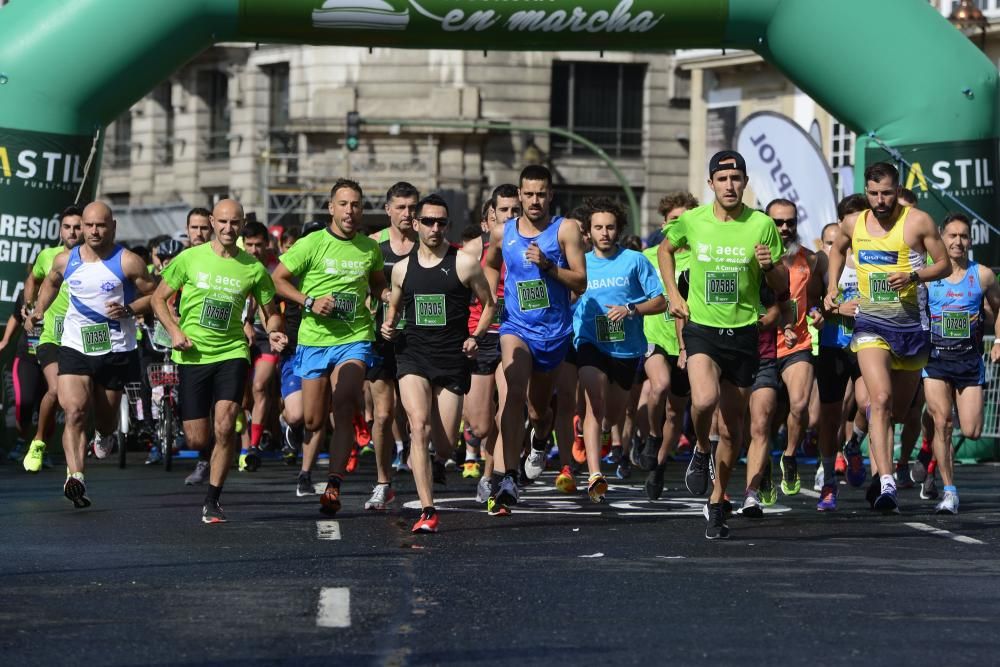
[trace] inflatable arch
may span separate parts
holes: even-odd
[[[982,191],[997,181],[998,93],[997,69],[977,48],[924,0],[585,0],[14,0],[0,10],[0,313],[6,318],[26,264],[40,246],[53,244],[51,218],[81,191],[84,198],[94,196],[97,168],[82,182],[95,134],[167,76],[211,44],[223,41],[277,42],[415,48],[562,50],[659,50],[696,47],[752,48],[786,74],[792,81],[860,135],[857,164],[885,155],[883,145],[899,149],[911,162],[922,161],[921,174],[960,167],[962,182],[976,175]],[[987,209],[975,211],[987,219],[998,213],[995,185]]]

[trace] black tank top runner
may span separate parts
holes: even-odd
[[[403,334],[404,347],[425,360],[429,364],[451,368],[463,366],[467,361],[461,350],[464,341],[469,337],[468,324],[471,290],[461,283],[457,274],[456,262],[458,249],[452,246],[439,263],[432,267],[421,267],[415,252],[410,258],[403,284],[403,301],[406,324]]]
[[[400,255],[395,253],[392,248],[388,233],[388,228],[383,233],[384,240],[379,243],[379,247],[383,256],[384,268],[384,273],[387,287],[391,288],[391,276],[393,268],[396,264],[406,258],[409,255]],[[379,333],[386,311],[386,304],[380,302],[380,307],[376,308],[375,319],[375,325],[376,339],[382,343],[388,343]]]

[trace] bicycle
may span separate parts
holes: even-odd
[[[158,321],[152,329],[143,324],[143,329],[147,332],[149,342],[154,351],[166,355],[163,363],[149,364],[147,368],[147,378],[152,392],[152,417],[156,421],[155,438],[161,449],[165,470],[169,472],[172,468],[173,448],[178,435],[179,411],[178,400],[179,372],[176,364],[171,361],[169,354],[172,349],[169,336]]]

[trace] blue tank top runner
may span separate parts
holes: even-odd
[[[953,283],[945,279],[932,282],[927,285],[930,322],[931,342],[936,353],[940,356],[954,357],[972,352],[981,353],[983,330],[981,307],[983,298],[983,291],[979,278],[978,263],[970,262],[967,271],[960,281]]]

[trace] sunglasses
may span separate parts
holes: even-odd
[[[448,218],[422,217],[418,221],[423,225],[427,227],[432,227],[436,225],[442,227],[446,227],[449,223]]]
[[[797,218],[784,219],[780,219],[774,218],[774,222],[777,227],[785,226],[792,227],[797,226]]]

